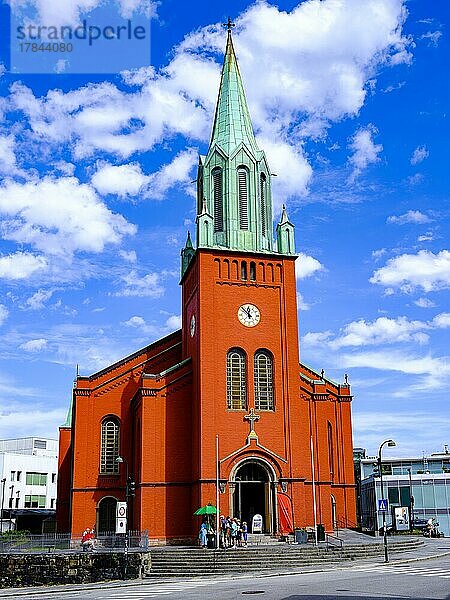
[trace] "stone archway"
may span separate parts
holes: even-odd
[[[116,513],[117,499],[110,496],[102,497],[97,506],[97,525],[96,530],[98,534],[115,533],[116,525]]]
[[[263,521],[263,533],[276,533],[276,506],[275,475],[271,466],[261,459],[255,458],[250,458],[242,461],[234,468],[231,477],[231,490],[230,505],[232,515],[247,523],[249,532],[252,533],[252,519],[255,514],[261,514]]]

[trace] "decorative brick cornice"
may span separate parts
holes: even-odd
[[[329,400],[329,394],[325,393],[316,393],[312,394],[313,401],[325,401]]]
[[[77,396],[89,396],[91,395],[91,391],[90,389],[80,388],[74,388],[74,395]]]

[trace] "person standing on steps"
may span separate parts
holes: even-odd
[[[202,522],[199,532],[199,537],[200,545],[203,549],[207,547],[207,540],[208,526],[206,522]]]

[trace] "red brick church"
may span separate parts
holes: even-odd
[[[59,531],[79,532],[95,523],[98,532],[115,530],[116,502],[125,500],[127,474],[135,483],[135,494],[129,496],[129,529],[148,530],[153,542],[172,543],[196,539],[200,519],[192,514],[198,507],[219,501],[220,513],[237,516],[251,524],[254,514],[262,515],[263,531],[272,534],[322,523],[329,532],[336,524],[352,526],[355,521],[355,496],[352,449],[351,398],[349,383],[335,383],[300,363],[296,291],[294,229],[284,209],[273,241],[272,218],[271,173],[264,151],[257,146],[231,38],[229,32],[210,146],[206,156],[199,156],[196,250],[189,237],[181,255],[182,329],[87,377],[77,376],[67,423],[60,428],[59,478],[57,512]]]

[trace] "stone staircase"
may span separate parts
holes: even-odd
[[[151,569],[145,576],[155,578],[188,577],[202,577],[214,575],[235,575],[249,573],[286,573],[317,565],[322,566],[339,562],[382,556],[384,551],[382,540],[355,544],[344,544],[342,548],[338,546],[328,546],[323,543],[316,547],[312,544],[300,545],[276,542],[265,539],[259,535],[258,544],[244,548],[211,550],[194,547],[159,547],[151,549]],[[425,543],[419,538],[399,539],[394,542],[389,540],[389,553],[411,551]]]

